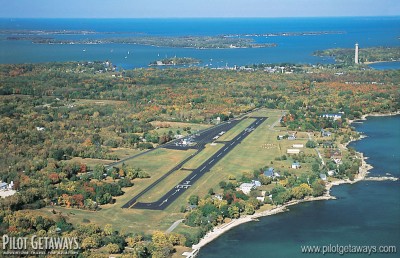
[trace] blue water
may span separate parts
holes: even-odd
[[[198,58],[203,60],[202,66],[218,67],[240,65],[247,65],[257,63],[277,63],[281,62],[300,63],[333,63],[332,59],[311,56],[314,51],[338,47],[352,48],[357,41],[361,47],[382,46],[399,46],[400,24],[400,17],[356,17],[354,18],[262,18],[240,19],[0,19],[0,30],[14,30],[18,29],[33,30],[87,30],[101,32],[95,35],[61,35],[55,37],[62,38],[86,38],[119,37],[134,36],[140,33],[144,35],[167,36],[198,35],[243,34],[259,34],[284,32],[339,31],[346,33],[341,34],[310,36],[276,37],[255,37],[256,42],[277,43],[278,47],[272,48],[250,49],[200,50],[195,49],[165,48],[121,44],[103,45],[41,45],[23,41],[5,41],[6,35],[0,35],[0,63],[22,63],[60,61],[109,60],[118,66],[125,68],[145,67],[151,62],[160,58],[176,56],[180,57],[184,56]],[[118,32],[118,34],[103,34],[106,32]]]
[[[370,181],[365,181],[352,185],[343,185],[332,188],[332,194],[338,198],[337,200],[323,201],[301,204],[290,208],[289,212],[263,218],[258,222],[243,224],[233,229],[201,249],[199,257],[286,257],[341,257],[337,254],[303,254],[300,246],[309,245],[327,246],[332,245],[365,245],[380,246],[393,245],[397,247],[397,254],[380,254],[376,253],[369,256],[365,254],[347,254],[343,256],[354,257],[399,257],[400,247],[400,182],[384,181],[380,182]],[[400,116],[393,117],[371,117],[362,124],[355,124],[357,130],[365,133],[369,137],[351,144],[356,150],[361,151],[369,158],[368,162],[375,167],[371,171],[371,176],[384,175],[388,173],[400,177],[400,154],[397,148],[400,141]]]
[[[377,63],[369,65],[371,67],[377,70],[399,70],[400,68],[400,61],[395,61],[393,62],[385,62]]]

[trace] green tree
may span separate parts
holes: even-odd
[[[316,147],[316,143],[314,141],[310,140],[308,140],[306,144],[306,147],[309,148],[315,148]]]
[[[104,230],[103,230],[105,235],[108,236],[113,234],[114,233],[113,226],[111,224],[107,224],[104,226]]]
[[[190,196],[188,201],[190,205],[198,205],[199,199],[200,198],[196,195],[192,195]]]
[[[240,215],[239,208],[236,206],[232,206],[234,205],[230,206],[229,205],[228,211],[228,215],[230,218],[234,218],[235,219],[240,217]]]
[[[317,163],[313,163],[312,166],[312,170],[314,173],[318,173],[319,171],[319,164]]]
[[[93,178],[97,179],[98,180],[102,180],[104,177],[104,175],[106,171],[104,165],[100,164],[98,164],[94,167],[93,174]]]
[[[313,191],[312,194],[314,197],[320,196],[324,194],[326,190],[325,188],[325,184],[323,180],[317,180],[313,182],[311,186]]]

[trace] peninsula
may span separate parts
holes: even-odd
[[[82,39],[72,40],[43,37],[43,38],[37,36],[31,37],[24,36],[20,37],[16,36],[9,36],[7,40],[27,40],[37,44],[130,44],[145,45],[159,47],[188,48],[203,49],[224,49],[247,48],[257,48],[276,47],[276,43],[257,43],[251,38],[243,38],[237,37],[233,38],[221,36],[188,36],[176,37],[148,36],[126,37],[107,38],[95,39]]]
[[[372,47],[370,48],[360,48],[359,53],[359,62],[366,64],[376,62],[381,62],[400,61],[400,47]],[[330,49],[318,51],[315,51],[313,55],[323,57],[325,56],[334,57],[336,62],[349,64],[354,63],[354,49],[346,48],[337,48],[333,49]]]

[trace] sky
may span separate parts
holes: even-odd
[[[158,18],[207,17],[314,17],[359,16],[400,16],[400,0],[0,0],[0,17],[5,18]]]

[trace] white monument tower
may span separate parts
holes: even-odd
[[[355,64],[358,64],[359,62],[359,46],[357,42],[355,45]]]

